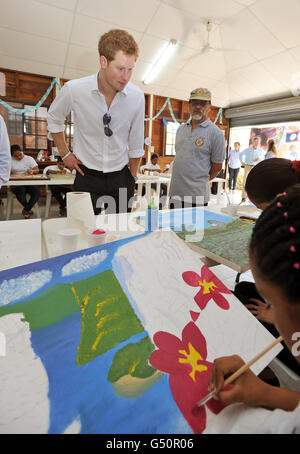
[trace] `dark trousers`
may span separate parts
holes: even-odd
[[[250,282],[240,282],[235,286],[234,295],[245,305],[254,303],[249,299],[254,298],[259,300],[265,302],[261,295],[258,292],[254,283]],[[277,356],[280,361],[281,361],[288,367],[300,376],[300,365],[284,343],[282,343],[283,347],[284,347],[281,351]],[[274,325],[261,321],[259,322],[276,338],[280,336],[277,330]]]
[[[127,165],[122,170],[114,172],[104,173],[100,171],[89,169],[83,165],[79,165],[85,175],[83,177],[78,171],[74,182],[74,191],[90,192],[92,203],[95,214],[99,214],[103,203],[107,214],[115,213],[130,212],[132,207],[129,205],[129,199],[133,200],[135,185],[135,181]]]
[[[240,168],[238,168],[234,169],[229,167],[229,189],[233,189],[234,190],[236,186],[237,179]]]
[[[40,194],[39,187],[37,186],[16,186],[18,187],[13,187],[11,188],[13,193],[15,194],[17,199],[24,208],[25,211],[29,212],[35,204],[39,199],[40,198]],[[30,197],[28,202],[26,196],[28,194],[29,194]]]
[[[70,188],[66,186],[62,186],[58,185],[59,186],[50,186],[51,192],[53,196],[58,202],[60,206],[60,208],[66,208],[66,193],[70,192],[71,190]]]

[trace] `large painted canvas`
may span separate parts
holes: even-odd
[[[0,357],[0,433],[144,433],[159,434],[203,432],[223,408],[211,400],[198,413],[194,411],[196,402],[206,394],[208,379],[215,357],[236,353],[240,354],[246,362],[274,339],[199,259],[173,232],[158,231],[1,272],[0,277],[0,339],[5,346]],[[253,370],[258,374],[278,352],[279,346],[256,363]]]
[[[236,219],[201,208],[191,208],[193,209],[162,211],[159,214],[159,229],[170,229],[176,233],[179,237],[186,241],[189,246],[197,252],[219,263],[224,264],[241,273],[249,269],[249,260],[248,245],[254,224]],[[144,224],[146,218],[140,217],[139,222]]]

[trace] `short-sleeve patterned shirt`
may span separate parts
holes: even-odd
[[[212,163],[223,163],[225,156],[225,141],[223,131],[207,118],[203,123],[199,124],[192,132],[190,123],[183,124],[178,128],[176,136],[175,148],[176,154],[173,167],[170,189],[170,197],[178,196],[182,199],[186,196],[192,196],[192,201],[195,202],[195,197],[200,196],[204,197],[204,203],[208,203],[210,194],[209,181],[209,174]]]

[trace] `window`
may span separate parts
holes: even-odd
[[[47,133],[47,107],[40,107],[38,109],[24,114],[23,132],[24,134],[24,150],[39,150],[48,148]],[[24,109],[30,108],[30,105],[25,105]]]
[[[180,125],[180,123],[176,123],[174,122],[168,121],[165,128],[166,132],[165,145],[165,156],[175,156],[175,144],[176,134],[177,130]]]

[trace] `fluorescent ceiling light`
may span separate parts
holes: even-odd
[[[161,50],[156,60],[149,70],[145,77],[143,81],[144,84],[148,84],[155,79],[155,78],[161,70],[165,65],[175,51],[177,45],[177,41],[175,39],[171,39]]]

